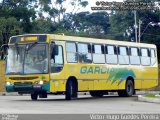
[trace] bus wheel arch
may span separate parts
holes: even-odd
[[[66,85],[65,98],[66,100],[70,100],[74,98],[77,98],[78,94],[78,82],[76,77],[72,76],[70,76],[67,80]]]

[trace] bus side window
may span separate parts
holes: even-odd
[[[149,66],[150,64],[149,50],[150,49],[145,48],[141,48],[141,64],[145,66]]]
[[[111,45],[107,45],[105,46],[106,54],[106,62],[109,64],[117,64],[117,53],[116,46]]]
[[[78,61],[77,50],[76,43],[72,42],[67,42],[66,45],[67,58],[67,62],[72,63],[77,63]]]
[[[91,50],[95,50],[93,52],[93,62],[96,63],[101,63],[99,64],[105,63],[105,57],[103,52],[105,51],[102,51],[102,50],[104,46],[102,45],[93,45],[93,49]]]
[[[135,47],[131,47],[130,50],[130,64],[133,65],[140,65],[140,58],[139,53],[139,49]]]
[[[61,71],[63,67],[64,62],[63,59],[63,51],[62,46],[58,45],[57,47],[58,51],[58,53],[54,55],[54,53],[52,53],[56,51],[52,51],[51,52],[51,57],[52,55],[50,62],[51,62],[51,73],[56,73]],[[51,46],[52,49],[54,46]],[[55,56],[53,58],[52,54],[53,55]]]
[[[156,58],[155,49],[151,49],[151,54],[150,52],[151,56],[151,65],[153,66],[156,62]]]
[[[78,54],[79,62],[82,63],[92,63],[91,49],[91,45],[90,44],[78,43]]]
[[[123,64],[126,65],[124,64],[129,64],[129,60],[128,51],[126,50],[128,50],[126,46],[119,46],[119,55],[118,56],[119,64]]]

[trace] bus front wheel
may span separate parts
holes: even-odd
[[[134,85],[133,81],[129,79],[130,80],[127,80],[125,88],[126,89],[122,91],[118,91],[118,95],[121,97],[129,97],[133,95],[134,93]]]
[[[69,79],[67,82],[66,86],[65,99],[67,100],[76,99],[77,97],[78,87],[76,82],[74,81],[76,80]]]
[[[37,100],[38,98],[38,94],[36,93],[31,93],[31,99],[33,100]]]

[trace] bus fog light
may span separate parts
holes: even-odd
[[[8,86],[12,84],[10,82],[6,82],[6,86],[7,84]]]

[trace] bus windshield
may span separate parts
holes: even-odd
[[[48,52],[47,48],[48,48],[47,44],[37,44],[33,46],[32,44],[27,44],[23,45],[10,45],[8,51],[7,61],[6,74],[41,74],[48,73]]]

